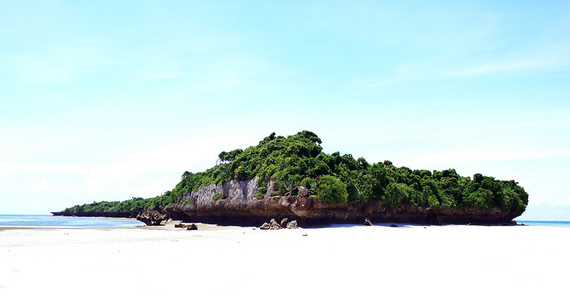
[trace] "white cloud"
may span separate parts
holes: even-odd
[[[48,178],[32,178],[28,180],[28,183],[32,183],[32,185],[28,187],[24,188],[24,190],[32,192],[45,192],[49,190],[50,189],[50,185],[47,179]]]
[[[181,66],[175,63],[163,62],[147,65],[143,71],[142,69],[141,75],[143,79],[158,80],[178,78],[184,75],[184,71],[181,68]]]
[[[568,64],[567,62],[551,58],[538,58],[536,59],[525,59],[505,61],[488,62],[463,69],[455,70],[448,74],[451,77],[457,77],[461,78],[468,77],[473,77],[489,75],[500,73],[511,72],[531,71],[538,70],[543,70]]]
[[[17,81],[26,84],[58,84],[67,82],[75,78],[78,74],[91,72],[98,67],[99,53],[94,47],[86,45],[86,46],[77,45],[75,46],[56,46],[48,48],[42,48],[38,51],[30,52],[6,53],[2,61],[2,68],[14,77],[17,77]]]
[[[72,203],[81,202],[89,202],[93,200],[122,200],[132,196],[153,197],[173,188],[180,181],[180,177],[184,171],[202,171],[215,165],[217,154],[223,150],[228,150],[238,148],[245,148],[255,143],[260,138],[253,134],[246,135],[237,133],[218,134],[213,138],[210,133],[205,132],[194,136],[189,140],[145,147],[136,147],[120,156],[101,162],[64,163],[50,164],[27,163],[22,158],[19,163],[6,161],[0,164],[0,174],[5,194],[24,196],[30,200],[49,196],[53,203],[61,200],[75,198]]]
[[[529,160],[547,159],[566,158],[570,158],[570,151],[556,150],[547,151],[537,150],[516,150],[510,147],[496,147],[492,148],[486,148],[458,150],[450,150],[439,152],[422,154],[422,156],[416,157],[406,158],[406,162],[412,163],[421,166],[431,166],[435,164],[450,163],[461,163],[480,162],[501,161],[518,160],[522,161]]]
[[[532,48],[526,48],[520,52],[508,52],[500,53],[490,56],[481,56],[479,52],[472,50],[464,50],[459,54],[447,54],[439,55],[435,54],[419,60],[406,60],[397,64],[391,69],[384,69],[385,77],[379,78],[371,78],[367,77],[353,83],[355,86],[370,89],[374,89],[395,84],[414,82],[478,77],[506,73],[522,73],[561,70],[567,70],[570,65],[569,46],[564,44],[551,44],[547,46]]]

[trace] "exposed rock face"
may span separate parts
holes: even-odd
[[[300,196],[306,194],[303,189],[299,188],[299,196],[273,197],[274,183],[268,182],[267,192],[262,200],[257,197],[258,187],[257,178],[246,181],[232,181],[222,186],[218,185],[212,185],[202,188],[183,197],[184,201],[180,204],[172,206],[166,209],[172,218],[196,222],[214,223],[222,225],[238,225],[257,226],[273,218],[277,221],[286,217],[297,220],[300,225],[315,225],[335,223],[348,223],[361,224],[367,217],[371,223],[391,223],[442,224],[501,224],[511,221],[515,216],[495,208],[485,211],[481,211],[473,209],[459,209],[425,208],[406,205],[395,209],[384,207],[380,201],[373,200],[354,204],[325,204],[320,199],[308,196]],[[216,194],[221,198],[214,201]],[[287,227],[275,222],[280,227]]]
[[[145,211],[138,214],[136,218],[136,219],[143,222],[148,226],[152,226],[163,225],[161,224],[169,219],[169,218],[168,214],[157,212],[159,211]]]

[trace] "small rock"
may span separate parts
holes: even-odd
[[[372,222],[367,218],[365,218],[363,225],[369,226],[373,226]]]
[[[309,235],[307,234],[302,234],[302,236],[306,237],[307,236]]]
[[[269,230],[271,227],[272,226],[268,223],[266,222],[262,224],[259,228],[262,230]]]
[[[396,224],[391,224],[390,227],[398,227],[398,225]]]
[[[189,226],[187,226],[187,230],[198,230],[198,228],[196,224],[193,223]]]
[[[296,220],[294,220],[292,221],[288,223],[287,222],[286,228],[289,229],[296,229],[298,228],[298,224]]]

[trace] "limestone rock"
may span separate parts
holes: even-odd
[[[292,221],[287,223],[286,228],[289,229],[297,229],[298,227],[297,221],[295,220]]]
[[[277,230],[282,229],[281,225],[278,223],[277,222],[275,219],[271,219],[270,224],[270,230]]]
[[[474,225],[485,224],[500,225],[511,220],[516,217],[516,213],[504,212],[499,209],[484,211],[473,209],[455,209],[415,207],[408,204],[396,209],[388,207],[378,200],[372,200],[352,203],[329,204],[312,195],[317,192],[299,185],[294,191],[298,195],[288,196],[277,196],[274,190],[279,188],[274,185],[273,180],[267,180],[265,194],[260,194],[259,187],[264,182],[258,183],[258,177],[248,180],[240,181],[234,180],[222,185],[210,185],[184,195],[181,202],[163,209],[169,212],[171,217],[176,219],[224,225],[257,226],[276,217],[288,217],[288,222],[292,220],[302,221],[303,225],[316,225],[344,223],[362,223],[365,217],[373,221],[381,221],[385,223],[407,223],[437,225],[448,224],[463,224],[470,223]],[[286,224],[278,223],[282,228],[286,228]]]
[[[169,218],[168,214],[161,213],[158,211],[143,211],[137,215],[136,219],[143,222],[144,223],[148,226],[155,226],[162,225],[164,221],[165,223]]]

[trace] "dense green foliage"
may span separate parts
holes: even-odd
[[[328,154],[322,152],[321,139],[312,132],[302,131],[295,135],[285,137],[272,134],[262,140],[257,146],[220,153],[218,164],[204,172],[195,173],[185,172],[180,183],[171,191],[151,199],[134,198],[123,202],[101,202],[65,209],[71,212],[82,211],[138,211],[144,209],[157,209],[181,202],[183,196],[202,187],[213,184],[223,184],[233,180],[249,180],[258,177],[259,192],[257,198],[264,198],[270,181],[274,184],[272,196],[295,195],[300,185],[308,188],[310,192],[328,203],[354,203],[372,200],[378,200],[388,207],[395,208],[405,205],[424,207],[471,208],[482,210],[497,208],[507,212],[522,213],[528,203],[528,194],[514,181],[502,181],[476,173],[472,178],[458,175],[453,168],[441,171],[413,170],[406,167],[396,167],[389,161],[370,164],[363,158],[354,159],[352,155],[336,153]]]

